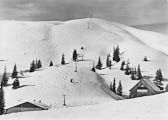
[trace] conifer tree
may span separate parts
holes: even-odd
[[[30,66],[29,72],[34,72],[35,70],[35,65],[36,67],[34,60],[33,60]]]
[[[61,63],[63,65],[65,65],[65,58],[63,53]]]
[[[148,60],[146,55],[143,60],[144,61],[148,61]]]
[[[102,69],[102,64],[100,56],[97,64],[96,67],[98,69]]]
[[[119,85],[117,89],[117,94],[120,96],[122,96],[122,85],[120,80]]]
[[[163,84],[162,83],[163,78],[162,73],[160,68],[158,71],[157,69],[156,76],[154,82],[156,86],[157,86],[161,89]]]
[[[94,65],[91,70],[91,71],[96,72]]]
[[[110,55],[107,55],[106,62],[106,67],[110,67]]]
[[[49,67],[53,66],[53,62],[51,60],[50,63]]]
[[[18,78],[16,78],[12,85],[13,85],[14,90],[15,89],[19,87],[20,86],[20,82],[19,82]]]
[[[124,69],[125,61],[122,61],[120,69],[121,70],[123,71]]]
[[[8,79],[6,69],[6,65],[4,71],[2,78],[2,84],[3,86],[7,86],[8,82]]]
[[[141,68],[140,70],[140,65],[138,65],[137,74],[137,78],[138,80],[142,79]]]
[[[38,69],[38,60],[36,58],[35,63],[35,69]]]
[[[42,65],[41,60],[38,60],[37,67],[37,69],[42,68]]]
[[[4,114],[5,110],[5,103],[4,94],[3,85],[1,83],[0,88],[0,115]]]
[[[73,52],[73,61],[77,62],[75,61],[77,61],[77,56],[78,56],[76,48]]]
[[[127,75],[130,75],[131,73],[131,71],[129,65],[127,64],[125,71],[126,76]]]
[[[131,79],[134,80],[135,80],[135,72],[133,68],[131,70]]]
[[[114,77],[113,84],[112,90],[115,94],[116,92],[116,81]]]
[[[110,59],[109,62],[109,66],[111,70],[112,65],[112,61]]]
[[[118,45],[116,48],[114,48],[113,56],[113,60],[117,62],[121,61],[120,60],[120,50]]]
[[[14,68],[12,74],[12,78],[16,78],[17,76],[17,72],[18,74],[17,69],[17,67],[15,63]]]

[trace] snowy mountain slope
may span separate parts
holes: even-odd
[[[105,68],[105,62],[107,54],[111,53],[112,56],[114,46],[119,45],[122,53],[121,60],[125,60],[129,59],[130,67],[136,67],[139,63],[141,66],[143,76],[144,75],[148,75],[154,77],[157,69],[161,68],[164,78],[168,78],[168,58],[166,54],[164,54],[168,52],[166,48],[167,42],[166,38],[168,37],[164,35],[152,32],[139,30],[119,24],[99,19],[80,19],[64,22],[30,22],[24,21],[20,22],[16,21],[0,21],[0,60],[7,60],[5,61],[0,61],[1,73],[4,69],[4,65],[7,65],[7,71],[11,73],[14,63],[16,63],[19,71],[25,69],[29,69],[30,62],[34,59],[41,59],[44,67],[48,66],[51,59],[56,64],[60,64],[62,54],[65,53],[65,62],[71,62],[73,49],[77,49],[78,52],[83,45],[85,47],[84,54],[84,59],[89,60],[95,60],[95,65],[100,55]],[[117,65],[115,62],[112,70],[105,69],[97,73],[105,74],[109,75],[102,75],[103,78],[106,79],[108,85],[115,77],[117,81],[121,80],[123,85],[124,92],[128,94],[129,89],[138,81],[131,81],[129,76],[125,76],[123,72],[119,70],[120,66],[120,61]],[[150,61],[144,63],[143,59],[146,55]],[[91,69],[92,65],[84,65]],[[89,23],[89,29],[87,28]],[[158,41],[162,41],[161,43]]]
[[[21,21],[23,22],[9,21],[1,21],[0,24],[0,46],[0,60],[8,60],[6,61],[0,62],[1,66],[7,65],[7,70],[11,71],[14,63],[17,63],[19,70],[24,69],[28,69],[30,62],[34,59],[41,59],[44,66],[48,65],[50,60],[53,60],[56,64],[60,63],[62,53],[64,53],[66,58],[67,62],[71,61],[73,49],[80,49],[82,45],[86,47],[85,54],[85,59],[92,59],[97,61],[99,55],[105,60],[106,54],[112,53],[114,45],[121,45],[121,52],[127,51],[123,55],[124,59],[128,58],[133,61],[136,61],[135,65],[136,64],[140,63],[144,56],[148,56],[152,60],[156,60],[157,66],[153,68],[155,69],[159,67],[168,70],[163,66],[167,65],[167,62],[161,62],[159,61],[163,60],[167,61],[167,57],[160,52],[155,49],[151,49],[151,42],[143,42],[147,41],[145,35],[144,31],[141,31],[134,29],[135,32],[133,33],[130,32],[131,28],[129,29],[122,25],[98,19],[82,19],[78,20],[73,20],[65,22],[31,22]],[[157,37],[157,33],[155,33],[155,36],[152,34],[150,39],[155,39],[155,42],[152,44],[157,44],[157,41],[167,37],[160,34],[159,38]],[[139,34],[142,32],[141,36],[137,37],[136,30]],[[161,60],[158,60],[157,56],[160,56]],[[167,44],[166,40],[164,40],[164,43]],[[88,23],[90,28],[88,30]],[[164,65],[161,64],[164,63]]]
[[[109,101],[120,100],[119,96],[115,95],[110,91],[108,86],[105,84],[103,84],[105,80],[101,79],[97,80],[98,76],[98,75],[93,72],[92,72],[86,67],[82,67],[83,65],[81,64],[90,64],[90,62],[79,62],[78,65],[78,72],[74,72],[75,68],[75,64],[73,63],[69,64],[65,66],[53,67],[41,71],[37,71],[33,73],[26,74],[25,77],[27,78],[20,78],[20,85],[21,87],[15,90],[12,89],[12,86],[6,87],[5,88],[5,96],[6,108],[12,107],[18,103],[35,100],[37,101],[41,101],[49,105],[52,105],[52,107],[63,107],[63,95],[66,95],[66,104],[69,106],[75,106],[91,104],[95,104]],[[12,83],[13,81],[14,80],[10,80],[10,82]],[[72,78],[72,83],[71,81]]]
[[[168,109],[167,104],[168,106],[168,96],[167,92],[162,94],[151,96],[138,98],[127,100],[112,102],[107,103],[98,105],[92,105],[79,107],[67,108],[59,109],[61,110],[56,109],[52,109],[47,111],[33,112],[17,113],[6,115],[0,116],[0,119],[11,120],[34,120],[38,119],[43,120],[52,120],[56,119],[59,120],[75,120],[73,119],[82,120],[105,120],[103,119],[110,120],[112,119],[117,120],[163,120],[167,120],[168,114],[167,116]]]

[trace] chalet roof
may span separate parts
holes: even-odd
[[[26,103],[29,103],[38,107],[42,108],[46,110],[50,108],[51,108],[51,107],[45,104],[40,102],[32,101],[31,102],[29,101],[25,102],[24,102],[17,104],[14,105],[6,108],[7,109],[15,107]]]
[[[155,91],[158,92],[160,92],[160,90],[151,80],[145,79],[141,79],[132,89],[130,89],[130,91],[136,87],[139,83],[140,81],[141,83],[141,80],[142,80]]]
[[[150,81],[152,80],[144,79],[142,80],[146,82],[144,83],[146,83],[156,91],[158,91],[159,93],[160,89],[152,82]]]

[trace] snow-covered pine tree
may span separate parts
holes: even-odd
[[[163,88],[162,85],[163,85],[162,82],[163,78],[162,73],[160,68],[158,71],[157,69],[155,80],[154,81],[155,85],[161,89]]]
[[[53,63],[51,59],[49,67],[53,66]]]
[[[118,45],[116,48],[114,46],[113,59],[114,61],[119,62],[120,60],[120,50]]]
[[[17,72],[18,74],[17,69],[17,67],[15,63],[14,68],[12,74],[12,78],[16,78],[17,76]]]
[[[17,78],[16,78],[12,85],[13,85],[14,90],[15,89],[19,87],[20,85],[19,79]]]
[[[112,90],[115,94],[116,92],[116,81],[114,77],[113,84]]]
[[[110,67],[110,55],[107,55],[106,62],[106,67]]]
[[[122,85],[120,80],[119,85],[117,89],[117,94],[120,96],[122,96]]]
[[[43,67],[42,66],[41,60],[38,60],[37,67],[38,69]]]
[[[0,115],[4,114],[5,110],[5,103],[4,94],[3,85],[1,83],[0,88]]]
[[[131,74],[131,70],[128,64],[126,66],[125,73],[126,75],[130,75]]]
[[[36,66],[34,61],[34,59],[30,65],[29,73],[30,72],[34,72],[35,70],[35,66]]]
[[[38,69],[38,60],[36,58],[35,63],[35,69]]]
[[[62,55],[61,64],[64,65],[65,65],[65,58],[63,53]]]
[[[6,65],[4,71],[2,78],[2,84],[3,86],[7,86],[8,82],[8,79],[6,69]]]
[[[97,64],[96,67],[98,69],[102,69],[102,64],[100,56]]]
[[[137,78],[138,80],[142,79],[141,68],[140,70],[140,65],[138,65],[137,72]]]
[[[75,61],[76,63],[78,56],[76,48],[73,52],[73,61]]]
[[[148,60],[146,55],[143,60],[144,61],[148,61]]]

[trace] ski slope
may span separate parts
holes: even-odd
[[[79,62],[78,65],[78,71],[74,73],[75,69],[75,63],[71,63],[67,65],[57,66],[48,68],[44,70],[37,71],[33,73],[27,73],[23,76],[21,76],[25,78],[19,78],[20,84],[20,88],[13,90],[12,87],[13,86],[5,87],[5,99],[6,105],[5,103],[6,108],[8,108],[16,105],[17,104],[28,101],[41,101],[51,106],[52,107],[60,108],[61,107],[65,107],[63,106],[63,102],[64,100],[63,95],[66,95],[66,102],[67,106],[78,106],[92,104],[96,104],[105,102],[110,101],[121,100],[121,98],[110,91],[108,85],[106,85],[104,79],[100,78],[99,75],[96,74],[86,67],[83,67],[87,65],[87,64],[91,66],[93,62]],[[10,79],[9,84],[14,82]]]

